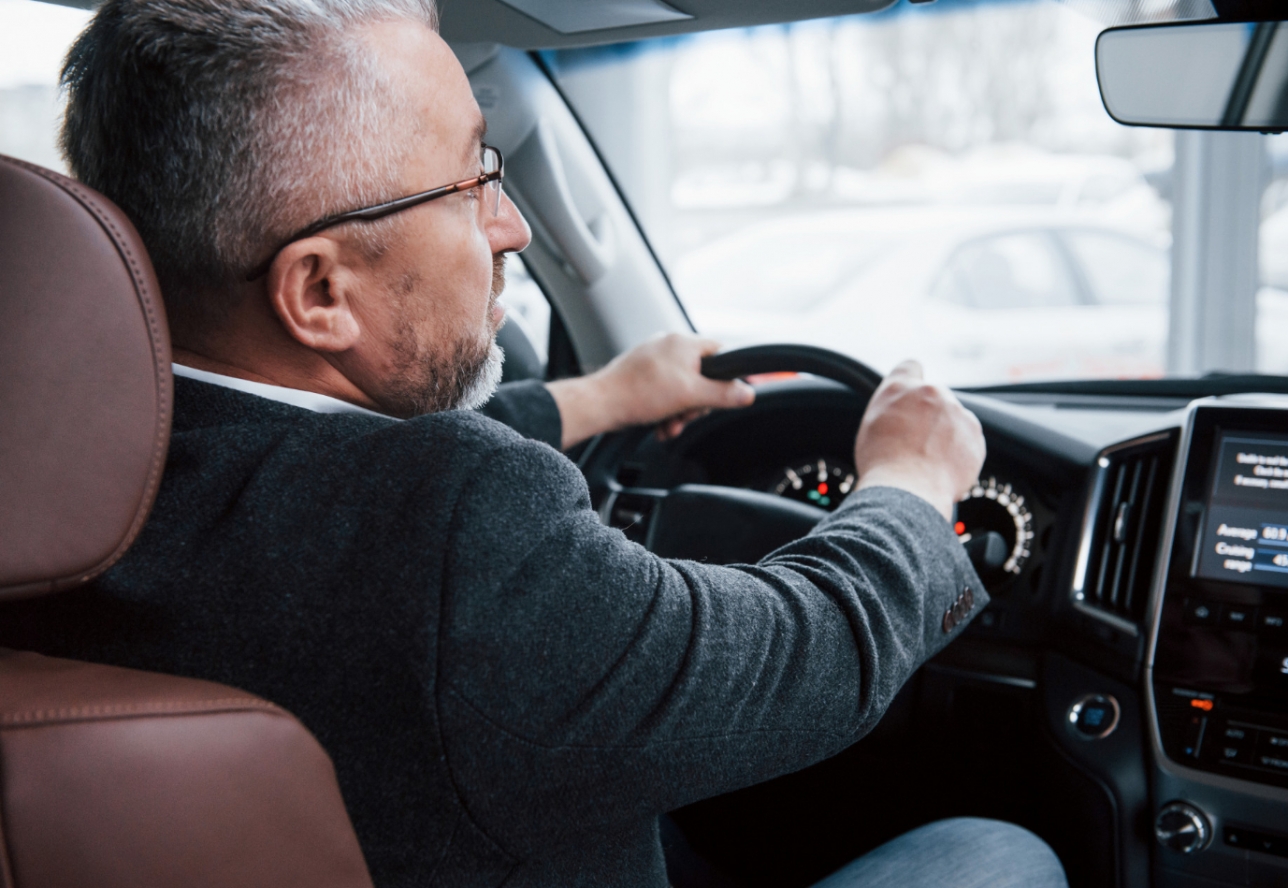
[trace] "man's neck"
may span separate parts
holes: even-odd
[[[173,346],[172,351],[173,362],[196,369],[270,385],[284,385],[277,380],[256,371],[201,354],[179,346]]]
[[[380,406],[321,356],[312,354],[302,362],[287,360],[240,360],[235,356],[209,354],[207,349],[197,350],[176,345],[172,349],[172,358],[176,363],[199,370],[263,384],[317,393],[358,405],[379,412]]]

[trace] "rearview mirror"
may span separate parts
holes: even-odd
[[[1099,36],[1096,46],[1096,65],[1102,99],[1110,117],[1123,124],[1165,127],[1279,132],[1288,129],[1288,29],[1283,22],[1198,22],[1108,29]]]

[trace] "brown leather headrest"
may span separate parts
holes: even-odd
[[[0,599],[42,594],[82,583],[109,567],[133,541],[147,517],[162,473],[169,436],[172,400],[169,339],[157,282],[142,242],[126,216],[106,198],[70,179],[14,159],[0,156]]]

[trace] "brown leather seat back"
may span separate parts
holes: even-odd
[[[249,694],[211,683],[0,650],[0,888],[369,888],[371,881],[340,795],[331,762],[313,737],[288,713]],[[157,285],[145,250],[128,219],[104,197],[65,177],[0,155],[0,600],[49,593],[92,579],[120,558],[141,529],[159,486],[169,434],[172,390],[169,345]]]
[[[365,863],[343,805],[329,758],[308,732],[289,714],[251,695],[216,684],[0,650],[0,790],[2,802],[0,869],[7,857],[9,871],[0,880],[8,888],[371,888]]]
[[[157,283],[141,241],[124,215],[102,196],[69,179],[16,160],[0,157],[0,418],[0,489],[3,495],[0,524],[0,598],[33,594],[73,585],[97,574],[120,556],[141,527],[159,483],[167,446],[172,395],[169,344]]]

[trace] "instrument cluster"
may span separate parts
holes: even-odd
[[[955,509],[954,529],[963,545],[991,533],[1001,536],[1007,555],[993,580],[1002,580],[1019,576],[1033,552],[1035,535],[1034,517],[1026,496],[1015,482],[990,474],[981,477]],[[765,489],[771,493],[831,511],[836,509],[857,484],[857,474],[850,464],[822,456],[817,456],[782,467]]]

